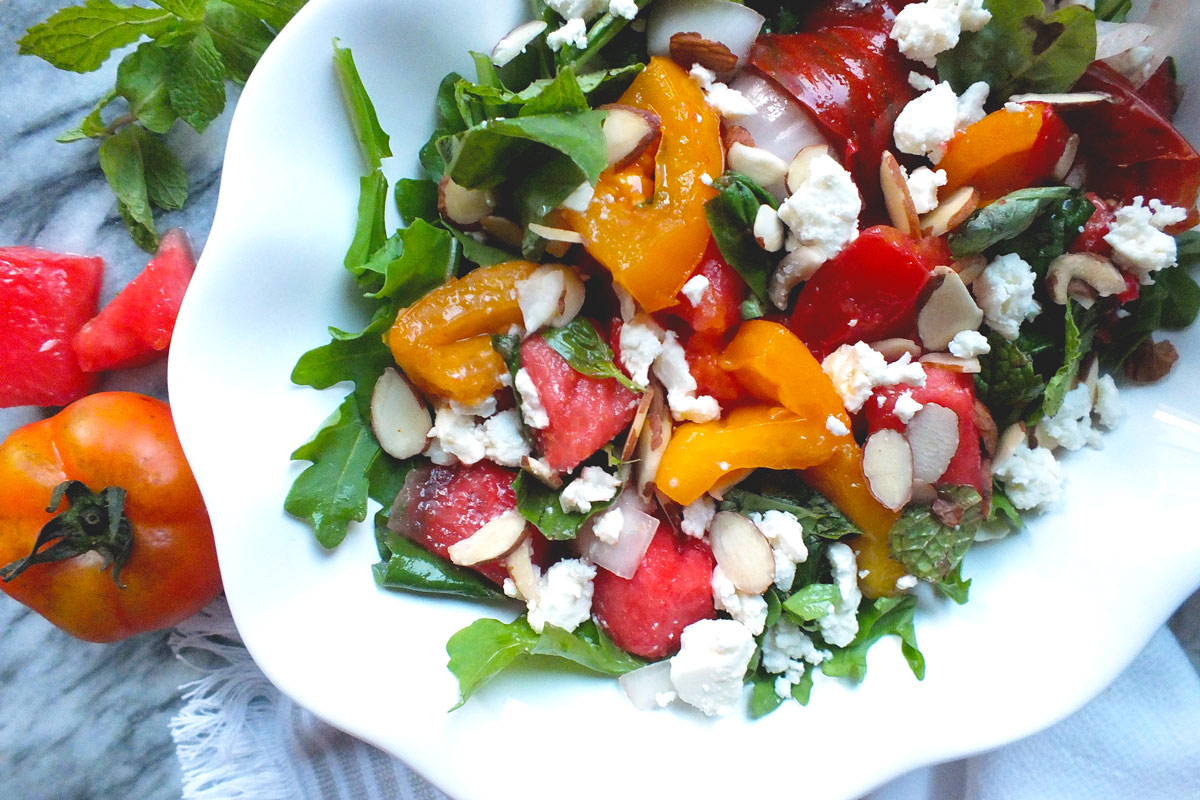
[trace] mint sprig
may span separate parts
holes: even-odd
[[[102,96],[80,123],[57,138],[63,143],[89,139],[99,140],[98,154],[102,170],[117,199],[117,209],[136,244],[153,253],[158,245],[155,212],[181,209],[188,197],[188,176],[164,137],[180,121],[201,134],[223,111],[227,103],[226,82],[242,85],[269,42],[307,0],[154,0],[155,7],[117,5],[110,0],[87,0],[84,4],[63,9],[28,30],[18,44],[20,54],[37,56],[61,70],[84,73],[98,69],[116,50],[141,42],[136,49],[122,57],[113,89]]]

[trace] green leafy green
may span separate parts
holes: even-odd
[[[987,337],[991,350],[979,357],[980,371],[975,377],[977,397],[996,415],[996,423],[1002,429],[1024,417],[1026,408],[1041,396],[1045,385],[1040,375],[1035,371],[1033,358],[1021,348],[1022,339],[1010,342],[998,333],[988,332]]]
[[[560,500],[562,491],[551,489],[522,471],[514,481],[513,487],[516,494],[518,511],[548,539],[555,540],[575,539],[581,526],[591,517],[610,507],[616,501],[594,502],[588,512],[564,512]]]
[[[916,605],[916,596],[909,595],[901,598],[886,597],[877,599],[871,605],[865,600],[858,613],[859,631],[852,643],[844,649],[835,650],[831,658],[821,664],[822,672],[832,677],[843,677],[859,682],[867,675],[867,653],[872,645],[887,634],[901,637],[901,649],[913,673],[919,680],[924,678],[925,670],[924,658],[917,644],[913,617]]]
[[[727,172],[712,183],[718,194],[705,205],[706,217],[714,238],[724,258],[744,279],[755,297],[761,304],[766,304],[768,279],[778,260],[777,256],[767,252],[757,243],[753,230],[756,216],[761,206],[778,207],[773,197],[750,179],[735,172]]]
[[[178,116],[168,97],[169,76],[168,67],[170,54],[156,43],[150,42],[141,45],[119,64],[115,91],[128,102],[130,111],[148,131],[163,134],[170,130]]]
[[[275,35],[263,20],[225,0],[208,0],[205,18],[206,24],[224,64],[226,77],[239,85],[244,85],[254,67]]]
[[[1094,59],[1096,50],[1096,27],[1093,12],[1075,4],[1048,14],[1041,0],[987,0],[985,6],[992,14],[992,20],[979,32],[964,32],[957,46],[939,56],[937,66],[940,80],[948,81],[959,94],[978,80],[990,84],[992,100],[998,104],[1015,93],[1053,93],[1069,91]]]
[[[784,698],[779,697],[775,690],[776,676],[760,670],[751,680],[751,694],[748,709],[749,716],[753,719],[759,719],[778,709],[782,704]]]
[[[475,571],[454,564],[432,553],[406,538],[389,531],[383,539],[389,554],[384,560],[371,566],[376,584],[383,588],[396,589],[481,599],[500,600],[505,596]]]
[[[111,0],[88,0],[85,5],[69,7],[56,12],[45,21],[30,28],[18,43],[20,54],[38,56],[60,69],[83,73],[95,70],[108,58],[112,51],[133,43],[144,36],[159,37],[177,24],[177,18],[167,10],[115,5]]]
[[[379,331],[373,331],[353,338],[335,338],[327,344],[310,350],[301,356],[291,374],[291,379],[295,384],[324,389],[343,381],[352,381],[356,387],[355,393],[363,416],[368,413],[370,398],[376,382],[383,371],[394,363],[390,351],[383,342]]]
[[[436,182],[426,179],[406,179],[397,180],[394,189],[394,198],[402,225],[407,226],[419,219],[432,223],[439,219],[438,206],[438,188]]]
[[[371,256],[379,250],[387,239],[385,213],[388,192],[386,179],[381,170],[376,169],[361,178],[357,221],[354,235],[344,258],[344,267],[357,277],[363,274]]]
[[[801,622],[811,622],[827,615],[831,607],[842,600],[840,593],[835,585],[829,584],[812,583],[805,586],[783,601],[782,608]]]
[[[614,364],[614,355],[610,347],[600,336],[591,322],[582,317],[577,317],[565,326],[546,330],[542,336],[552,349],[564,358],[575,371],[594,378],[613,378],[627,388],[636,391],[641,389]]]
[[[188,196],[187,174],[179,161],[160,138],[137,126],[128,126],[102,140],[99,150],[100,166],[110,186],[117,198],[118,208],[135,238],[144,249],[153,250],[158,242],[152,207],[173,210],[182,207]]]
[[[280,31],[305,4],[307,0],[225,0],[225,2],[261,19],[276,32]]]
[[[389,136],[381,127],[374,106],[369,97],[356,66],[350,49],[341,47],[334,41],[334,64],[339,86],[360,146],[360,151],[369,170],[379,169],[382,159],[392,155]]]
[[[995,249],[995,254],[1014,253],[1028,263],[1039,276],[1044,275],[1052,261],[1068,251],[1096,209],[1082,192],[1075,192],[1066,198],[1052,205],[1047,212],[1036,219],[1033,225],[1022,235],[1003,243]]]
[[[858,535],[862,533],[833,503],[789,473],[780,473],[767,470],[757,470],[750,478],[725,494],[720,504],[720,509],[738,511],[744,514],[761,513],[771,509],[791,513],[799,520],[806,534],[829,539],[839,539],[849,535]]]
[[[947,526],[933,514],[930,506],[912,505],[907,506],[889,533],[889,548],[892,555],[914,577],[935,582],[942,581],[956,568],[974,539],[975,532],[981,520],[979,508],[982,498],[972,487],[951,487],[941,490],[940,495],[950,499],[966,511],[958,526]]]
[[[200,133],[224,110],[226,100],[224,63],[210,32],[206,28],[177,30],[158,40],[169,56],[167,63],[167,93],[173,109],[181,120]]]
[[[1064,309],[1064,353],[1062,366],[1057,370],[1046,386],[1043,410],[1046,415],[1051,416],[1058,412],[1066,394],[1072,387],[1078,374],[1083,357],[1091,350],[1091,341],[1095,330],[1094,326],[1085,323],[1081,326],[1073,303],[1069,299]]]
[[[1127,16],[1132,9],[1132,0],[1097,0],[1095,7],[1095,15],[1097,19],[1114,22],[1125,22]]]
[[[455,239],[446,231],[418,219],[408,228],[398,232],[397,236],[401,244],[401,253],[385,266],[383,286],[371,296],[378,299],[389,298],[396,307],[407,307],[453,276],[458,254]]]
[[[1009,194],[974,213],[948,240],[953,255],[957,258],[982,253],[1000,242],[1018,237],[1027,231],[1039,217],[1049,212],[1059,203],[1069,198],[1076,191],[1064,186],[1026,188]]]
[[[547,656],[572,662],[592,671],[607,675],[620,675],[644,665],[642,661],[622,651],[590,620],[582,624],[572,634],[547,624],[542,634],[534,633],[525,617],[521,616],[509,624],[487,618],[480,619],[454,634],[447,643],[448,666],[459,682],[460,700],[455,709],[460,706],[485,683],[524,656]]]
[[[971,579],[963,579],[961,572],[961,562],[946,575],[938,581],[933,582],[933,585],[938,592],[960,605],[964,604],[968,601]]]

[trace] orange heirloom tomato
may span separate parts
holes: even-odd
[[[438,287],[410,306],[400,311],[386,338],[396,362],[423,392],[467,404],[477,403],[501,388],[501,376],[506,370],[503,360],[492,347],[490,335],[504,332],[523,321],[517,298],[516,283],[529,277],[537,267],[536,263],[513,261],[480,268]]]
[[[3,590],[73,636],[96,642],[116,641],[139,633],[171,627],[197,612],[222,589],[211,528],[204,503],[177,439],[169,407],[157,399],[126,392],[107,392],[84,397],[51,418],[21,427],[0,445],[0,566]]]
[[[1032,186],[1049,178],[1065,149],[1071,131],[1049,105],[1028,102],[1020,111],[999,110],[961,131],[948,143],[946,153],[937,167],[946,170],[948,181],[942,192],[943,197],[963,186],[973,186],[980,192],[982,204],[991,203],[1011,192]]]
[[[583,236],[586,250],[612,273],[614,280],[629,292],[647,311],[656,311],[676,304],[678,293],[704,255],[710,235],[703,205],[717,193],[701,179],[706,175],[715,180],[724,169],[719,116],[708,104],[701,89],[680,66],[666,58],[653,58],[620,99],[619,103],[652,111],[661,118],[661,138],[650,175],[648,157],[620,171],[608,170],[601,174],[592,202],[584,213],[564,211],[568,224]]]
[[[803,342],[784,326],[763,320],[751,320],[743,324],[722,355],[722,365],[750,392],[764,401],[778,403],[799,416],[820,421],[823,426],[830,415],[850,429],[851,421],[832,382]],[[851,543],[859,554],[861,568],[868,571],[861,581],[864,592],[873,597],[894,594],[896,580],[905,574],[905,569],[891,558],[888,549],[889,532],[899,514],[886,508],[870,493],[862,468],[862,450],[851,436],[836,437],[831,458],[801,471],[803,479],[837,506],[865,534]]]
[[[669,498],[683,505],[691,503],[713,488],[724,475],[745,468],[794,469],[813,466],[830,457],[834,446],[832,435],[826,430],[824,418],[819,421],[800,417],[784,408],[759,405],[734,409],[724,419],[703,423],[685,423],[676,430],[666,448],[655,477],[655,485]]]

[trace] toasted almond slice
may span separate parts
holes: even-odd
[[[717,513],[710,524],[709,531],[713,554],[721,569],[740,592],[757,595],[762,594],[772,585],[775,573],[774,558],[770,544],[762,533],[749,519],[736,512],[723,511]]]
[[[920,219],[921,228],[927,235],[941,236],[955,229],[968,219],[979,206],[980,198],[979,192],[972,187],[961,187],[939,203],[935,209]]]
[[[955,261],[951,264],[951,268],[958,273],[961,280],[965,285],[969,285],[982,274],[988,265],[988,261],[986,257],[981,254],[976,254]]]
[[[737,68],[738,58],[724,43],[707,39],[697,32],[678,32],[671,35],[669,42],[669,54],[672,60],[686,69],[696,64],[717,73],[728,73]]]
[[[731,470],[720,477],[714,484],[708,493],[713,498],[719,501],[723,499],[726,492],[731,490],[747,478],[754,472],[754,468],[741,468]]]
[[[515,509],[510,509],[486,523],[472,535],[449,546],[446,553],[452,562],[461,566],[469,566],[496,559],[509,553],[524,538],[526,527],[526,519]]]
[[[958,416],[952,409],[933,403],[926,403],[912,418],[908,424],[905,434],[911,449],[913,479],[920,482],[934,483],[945,471],[959,446],[959,425]]]
[[[937,491],[931,484],[925,482],[914,480],[912,487],[912,491],[911,502],[921,504],[931,504],[938,498]]]
[[[894,227],[907,235],[914,236],[920,233],[920,220],[904,174],[894,155],[889,151],[884,151],[880,165],[880,181],[886,209]]]
[[[1011,96],[1008,101],[1012,103],[1043,103],[1060,107],[1074,107],[1112,101],[1112,96],[1102,92],[1072,92],[1070,93],[1030,93]]]
[[[721,130],[722,142],[728,156],[730,150],[734,144],[741,144],[746,147],[755,148],[755,141],[752,135],[746,128],[741,126],[732,124],[722,120],[721,125]]]
[[[621,461],[629,462],[635,455],[639,438],[645,425],[648,414],[654,399],[654,395],[657,390],[653,387],[648,387],[642,394],[620,455]]]
[[[963,358],[955,356],[945,352],[925,353],[918,362],[929,364],[954,372],[974,374],[981,372],[981,366],[977,357]]]
[[[558,490],[564,484],[561,474],[554,470],[545,460],[526,455],[522,459],[521,465],[523,469],[549,488]]]
[[[918,315],[918,332],[925,349],[936,351],[944,350],[957,334],[965,330],[977,330],[982,322],[984,315],[959,275],[952,270],[947,269],[942,273],[940,282],[925,301]]]
[[[489,215],[480,219],[480,227],[488,236],[511,248],[520,248],[523,241],[523,229],[515,222],[501,216]]]
[[[656,114],[648,110],[622,104],[611,104],[600,107],[608,112],[602,126],[606,143],[608,167],[615,170],[623,169],[636,161],[646,149],[657,143],[661,135],[661,118]]]
[[[639,496],[646,502],[651,502],[654,498],[654,482],[658,467],[670,441],[672,434],[672,421],[669,410],[661,392],[655,391],[647,415],[643,430],[639,437],[637,448],[638,460],[635,465],[636,479]]]
[[[785,183],[788,192],[793,193],[809,176],[811,162],[817,157],[830,154],[830,148],[826,145],[811,145],[800,150],[788,166]]]
[[[894,511],[903,507],[912,498],[913,472],[913,456],[910,446],[902,433],[888,429],[882,429],[867,438],[863,452],[863,470],[871,494],[884,506]]]
[[[906,338],[890,338],[870,344],[871,348],[882,354],[887,362],[893,362],[906,354],[915,359],[921,354],[921,347],[915,342]]]
[[[999,437],[992,462],[992,469],[993,473],[1002,466],[1005,461],[1012,456],[1018,446],[1027,440],[1027,430],[1024,422],[1017,422],[1007,428]]]
[[[735,142],[729,147],[727,158],[729,168],[747,176],[763,187],[769,190],[773,187],[781,186],[784,182],[788,167],[782,159],[767,150]]]
[[[502,67],[508,64],[518,55],[547,28],[547,23],[542,20],[532,20],[519,25],[499,40],[491,52],[491,61],[495,66]]]
[[[998,442],[999,433],[997,425],[991,413],[983,402],[977,399],[974,405],[974,420],[985,454],[990,457],[995,454]]]
[[[532,561],[533,550],[531,539],[527,536],[522,538],[517,546],[505,559],[505,565],[522,599],[527,600],[536,600],[540,595],[539,571]]]
[[[1051,298],[1056,304],[1065,305],[1068,299],[1074,299],[1085,308],[1090,308],[1097,297],[1108,297],[1125,291],[1126,285],[1122,274],[1107,258],[1089,253],[1068,253],[1054,259],[1047,270],[1046,283]]]
[[[448,176],[444,176],[438,186],[438,207],[440,215],[461,229],[470,230],[478,228],[481,220],[495,209],[496,203],[495,193],[487,189],[469,189],[454,182]]]
[[[424,450],[432,423],[430,412],[423,401],[405,377],[393,368],[387,368],[376,382],[371,399],[371,426],[380,447],[391,456],[400,459],[410,458]]]
[[[584,240],[581,234],[572,230],[547,226],[536,223],[530,223],[528,227],[530,231],[544,239],[554,242],[560,242],[568,244],[582,244]]]
[[[1069,173],[1074,165],[1078,152],[1080,144],[1080,137],[1076,134],[1072,134],[1068,139],[1064,147],[1064,151],[1057,162],[1052,172],[1052,178],[1056,181],[1062,182]]]

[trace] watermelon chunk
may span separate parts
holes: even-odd
[[[57,254],[31,247],[0,248],[0,408],[26,405],[61,406],[78,399],[93,389],[95,378],[81,370],[71,344],[72,338],[84,323],[95,313],[104,263],[101,258]]]
[[[539,444],[546,462],[557,471],[570,471],[602,447],[630,424],[638,403],[638,396],[612,378],[593,378],[578,372],[539,335],[526,338],[521,347],[522,365],[534,383],[549,420],[549,425],[538,432]]]
[[[639,656],[656,659],[671,655],[679,649],[679,637],[684,628],[696,621],[716,617],[711,585],[715,560],[710,548],[704,541],[679,536],[665,522],[660,524],[632,579],[621,578],[600,567],[594,582],[593,615],[619,648]]]
[[[89,372],[136,366],[148,363],[163,354],[168,347],[182,300],[195,268],[195,261],[187,235],[179,228],[164,233],[157,253],[140,274],[136,277],[93,319],[86,323],[74,338],[73,346],[81,368]]]

